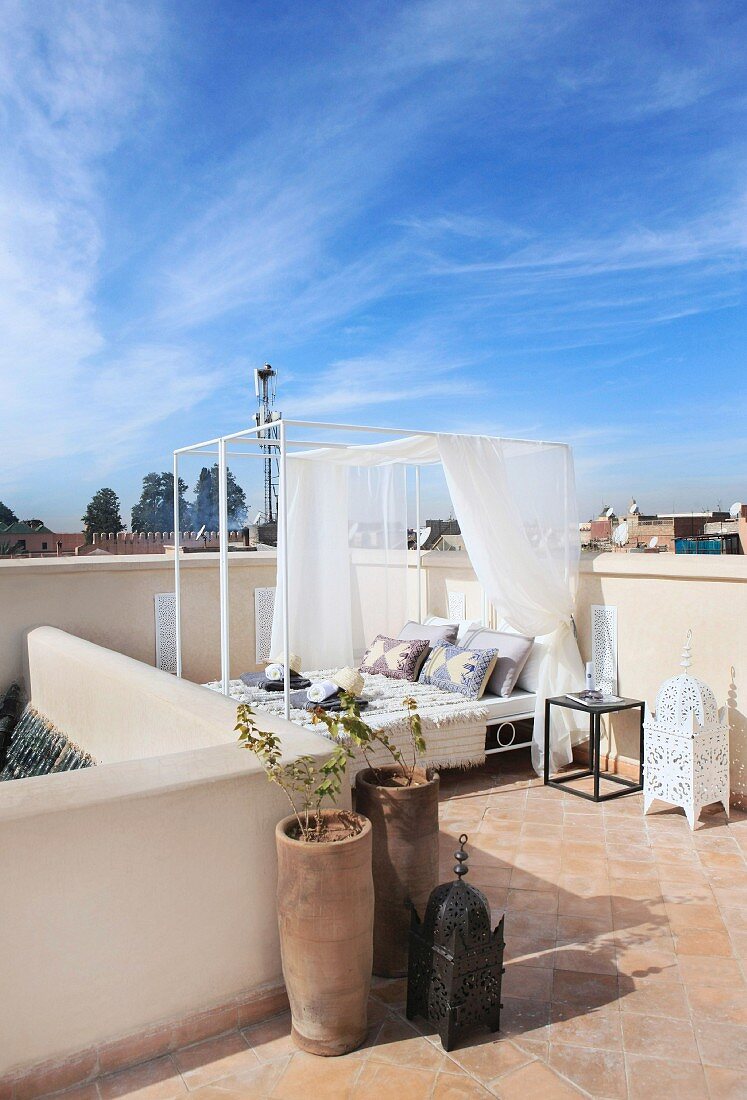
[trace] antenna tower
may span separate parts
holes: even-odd
[[[277,372],[266,362],[263,367],[254,369],[255,392],[257,401],[257,410],[254,415],[255,424],[262,429],[258,434],[259,439],[273,441],[263,445],[264,457],[264,522],[273,524],[277,519],[278,484],[279,480],[278,447],[279,430],[277,423],[281,415],[275,408]]]

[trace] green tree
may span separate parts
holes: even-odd
[[[7,506],[2,502],[0,502],[0,525],[4,526],[9,525],[18,521],[18,516]]]
[[[208,530],[217,530],[219,511],[218,465],[214,464],[211,468],[203,467],[194,490],[195,496],[192,521],[196,530],[204,526]],[[246,521],[247,507],[245,494],[229,468],[227,474],[227,507],[229,528],[233,529],[242,527]]]
[[[154,532],[174,531],[173,484],[173,474],[169,472],[156,473],[152,472],[143,477],[143,487],[139,502],[133,507],[131,515],[131,526],[133,531]],[[179,495],[180,499],[179,512],[180,518],[179,522],[180,530],[184,530],[189,526],[191,518],[191,507],[184,497],[189,485],[179,478]]]
[[[119,499],[111,488],[102,488],[94,496],[88,506],[82,520],[85,530],[86,542],[90,544],[93,540],[93,534],[102,532],[115,533],[126,529],[121,517]]]

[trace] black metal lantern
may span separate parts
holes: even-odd
[[[504,916],[492,933],[489,903],[481,891],[461,881],[468,871],[464,846],[469,838],[464,834],[460,837],[455,866],[456,881],[438,886],[431,893],[422,923],[413,906],[411,917],[406,1015],[410,1019],[420,1015],[438,1028],[444,1050],[451,1050],[460,1034],[479,1026],[486,1026],[492,1031],[499,1030],[504,944]]]

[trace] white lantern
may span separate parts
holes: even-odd
[[[691,632],[688,631],[681,664],[685,672],[666,681],[658,692],[654,713],[645,719],[644,814],[648,811],[655,798],[683,808],[692,830],[703,807],[716,802],[722,803],[728,817],[729,809],[729,729],[725,708],[718,708],[714,694],[707,685],[689,674],[688,670],[691,664]]]

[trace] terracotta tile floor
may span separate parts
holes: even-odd
[[[543,1100],[582,1095],[604,1098],[747,1098],[747,814],[705,813],[694,835],[681,812],[659,805],[644,819],[640,794],[597,805],[541,785],[530,770],[526,752],[502,756],[477,772],[442,775],[441,838],[443,879],[450,878],[456,837],[469,833],[470,880],[486,892],[496,917],[506,909],[506,969],[501,1033],[479,1033],[447,1056],[423,1021],[407,1022],[403,1013],[404,982],[373,981],[368,1042],[363,1049],[341,1059],[321,1059],[299,1052],[290,1041],[288,1015],[177,1051],[66,1095],[91,1100],[136,1096],[139,1100],[271,1098],[278,1100],[411,1100],[456,1100],[494,1096],[510,1100]]]

